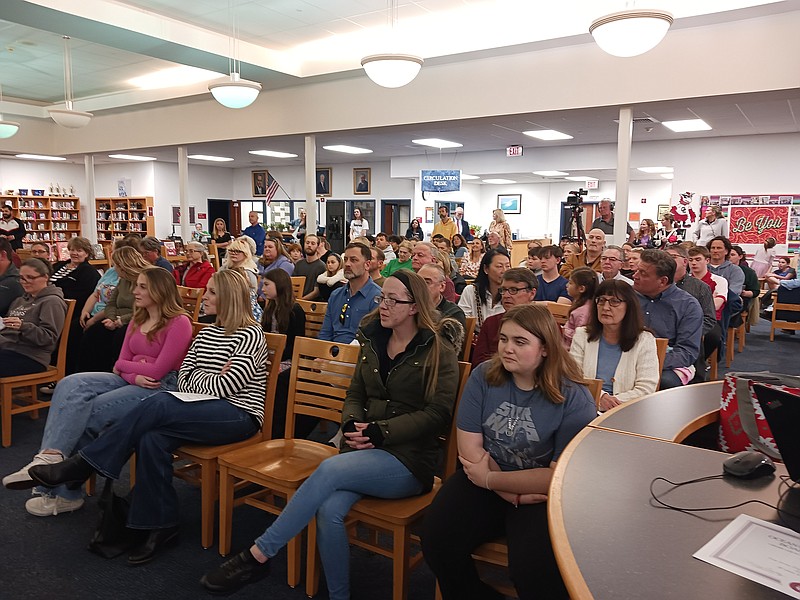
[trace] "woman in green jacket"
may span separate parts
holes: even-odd
[[[365,317],[357,337],[361,347],[358,364],[344,403],[342,419],[343,442],[340,454],[325,460],[300,488],[280,515],[251,548],[240,553],[203,577],[202,584],[214,593],[230,593],[265,576],[272,557],[316,515],[319,548],[331,600],[349,599],[349,540],[343,522],[352,505],[365,495],[383,498],[404,498],[431,490],[438,453],[438,438],[450,425],[458,384],[458,365],[454,349],[439,332],[438,316],[431,302],[424,280],[413,271],[401,270],[385,280],[381,296],[376,297],[378,308]]]
[[[381,271],[381,275],[385,278],[390,276],[396,272],[403,269],[409,270],[413,270],[411,255],[413,250],[413,244],[407,240],[399,244],[397,254],[397,258],[391,260],[387,266]]]

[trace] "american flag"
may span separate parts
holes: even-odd
[[[280,188],[280,186],[276,179],[268,172],[267,188],[266,192],[267,204],[268,206],[274,196]]]

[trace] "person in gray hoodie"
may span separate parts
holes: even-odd
[[[10,244],[5,238],[0,238],[0,318],[5,317],[8,313],[9,308],[12,302],[23,294],[22,288],[19,282],[19,271],[12,261],[13,252]]]
[[[20,283],[25,294],[12,302],[7,317],[3,318],[0,333],[0,377],[16,376],[41,372],[46,370],[63,329],[67,310],[62,291],[48,282],[51,273],[49,263],[41,259],[33,258],[23,262],[20,268]]]

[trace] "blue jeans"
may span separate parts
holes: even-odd
[[[175,526],[179,521],[179,507],[177,495],[172,485],[173,471],[172,452],[185,443],[219,445],[237,442],[249,438],[259,430],[259,423],[249,413],[224,400],[211,400],[196,402],[183,402],[166,392],[160,392],[144,403],[139,403],[122,419],[106,430],[103,435],[80,451],[80,455],[103,476],[116,480],[133,451],[137,453],[136,470],[136,484],[133,489],[127,526],[139,529],[154,529]]]
[[[344,520],[352,505],[365,495],[383,498],[402,498],[420,494],[423,486],[398,459],[384,450],[374,449],[348,452],[326,459],[300,488],[275,521],[254,543],[267,557],[273,557],[290,539],[299,534],[316,513],[318,536],[318,547],[323,564],[330,600],[349,599],[349,542]]]
[[[110,373],[80,373],[66,377],[58,383],[53,395],[41,444],[41,450],[57,450],[67,457],[96,439],[103,430],[122,418],[141,402],[160,392],[130,384],[120,376]],[[38,487],[33,492],[46,495],[57,495],[67,499],[77,499],[82,497],[82,490],[68,490],[64,485],[53,489]],[[162,379],[162,389],[176,389],[176,372],[171,372]]]

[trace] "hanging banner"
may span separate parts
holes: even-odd
[[[728,216],[730,239],[733,244],[761,244],[769,237],[775,238],[777,244],[787,244],[787,231],[789,220],[790,206],[775,206],[753,205],[737,206],[733,205],[728,207]]]
[[[447,192],[460,191],[461,174],[461,170],[421,170],[421,190],[424,192]]]

